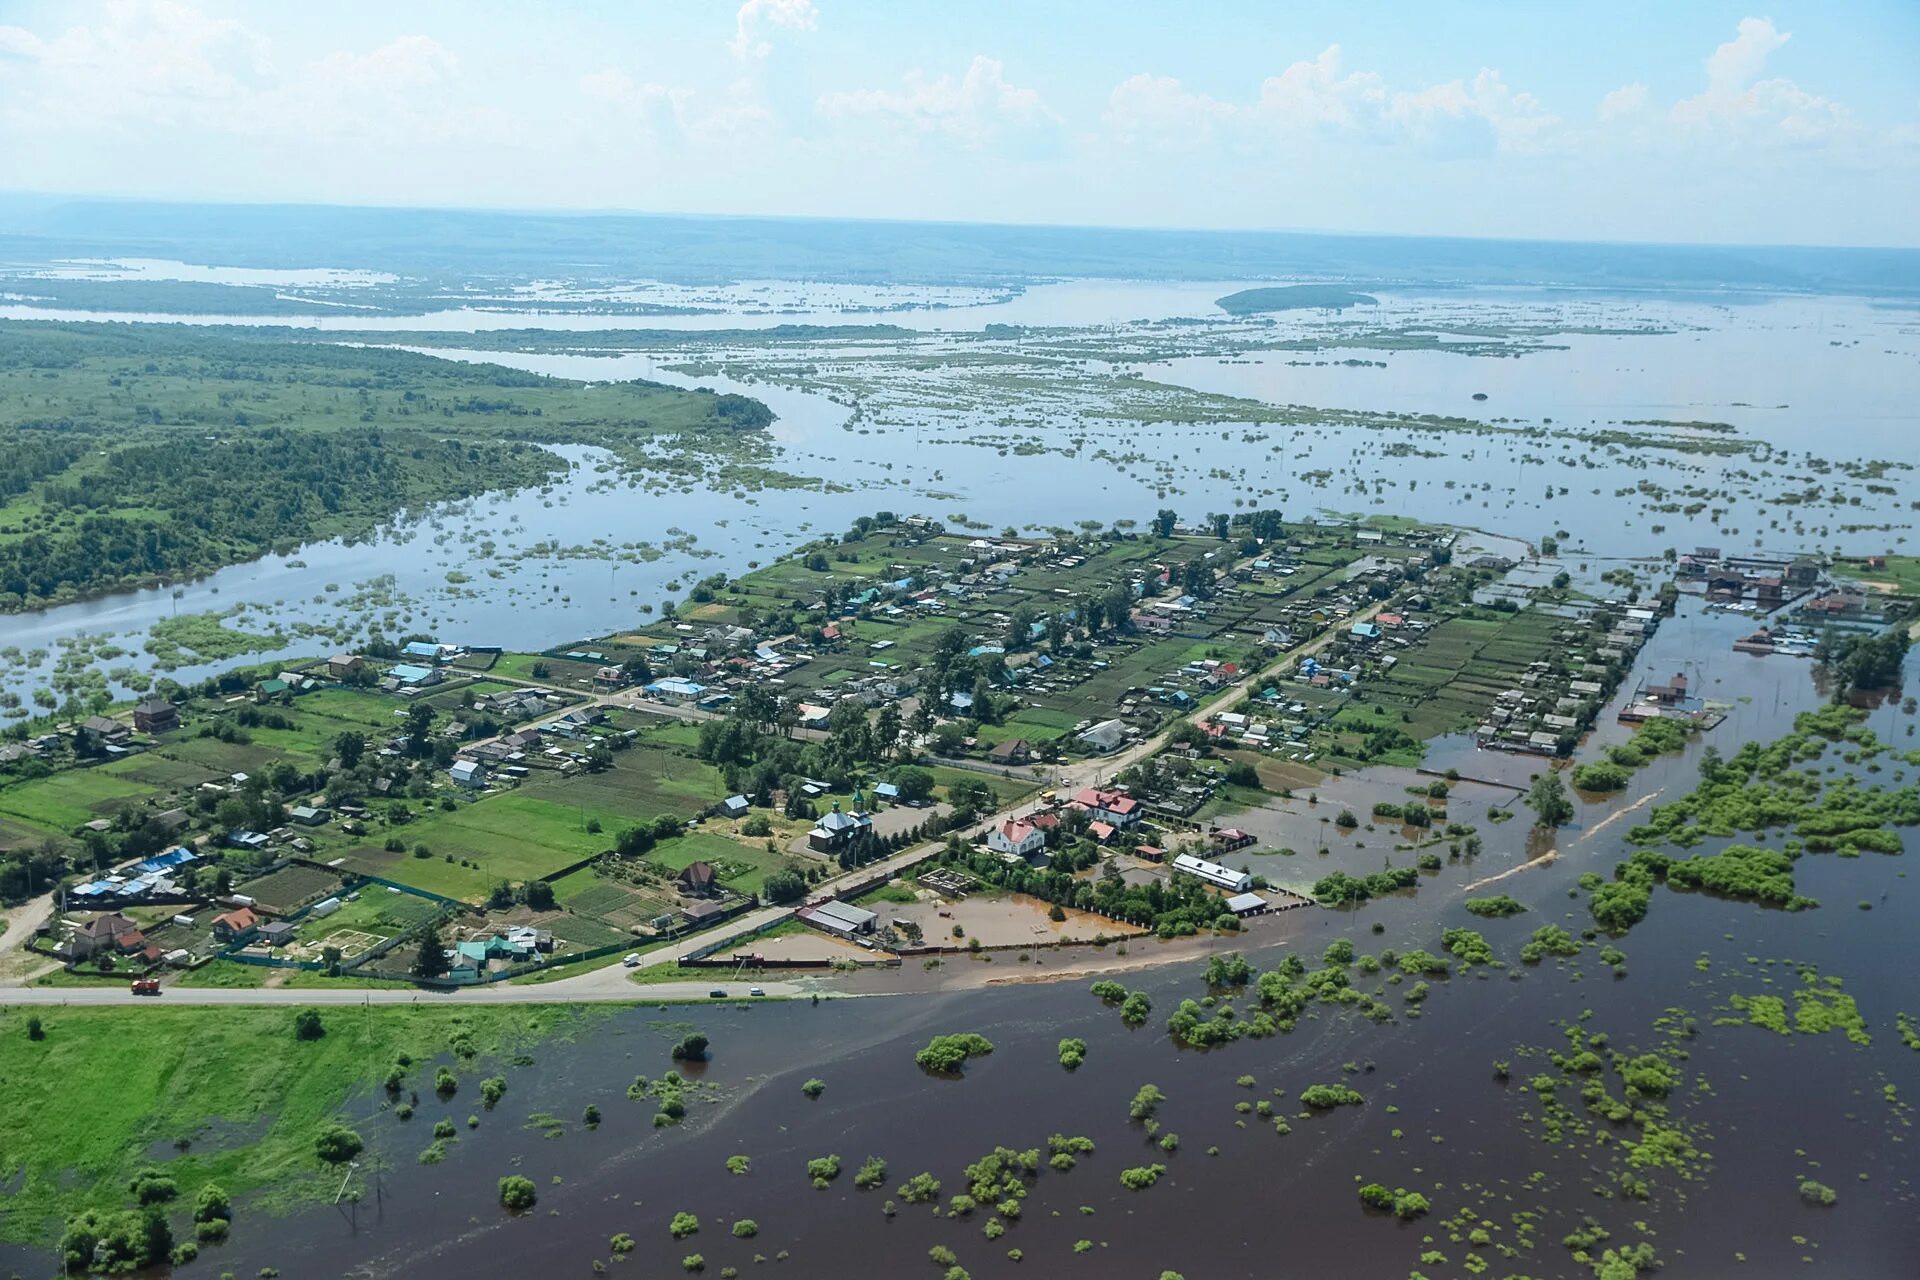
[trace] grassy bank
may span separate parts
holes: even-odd
[[[323,1008],[324,1037],[306,1042],[294,1037],[294,1010],[286,1008],[41,1009],[44,1039],[32,1040],[25,1027],[29,1010],[11,1010],[0,1016],[0,1134],[0,1181],[9,1188],[0,1239],[50,1243],[67,1217],[85,1207],[120,1208],[127,1203],[126,1184],[140,1168],[163,1163],[181,1188],[178,1204],[189,1205],[201,1185],[215,1182],[237,1197],[241,1212],[277,1210],[333,1193],[340,1176],[326,1173],[314,1153],[314,1134],[334,1119],[358,1129],[380,1159],[404,1159],[368,1120],[386,1104],[380,1081],[403,1053],[414,1061],[406,1076],[408,1088],[431,1090],[431,1061],[459,1044],[483,1057],[569,1035],[595,1014],[556,1005],[503,1008]]]

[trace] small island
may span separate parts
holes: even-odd
[[[1243,290],[1215,300],[1216,305],[1231,315],[1238,316],[1299,309],[1344,309],[1351,306],[1368,306],[1379,305],[1375,297],[1335,285],[1303,284],[1297,285],[1260,287]]]

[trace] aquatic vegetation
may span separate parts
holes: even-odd
[[[1300,1103],[1313,1110],[1329,1110],[1342,1105],[1362,1105],[1365,1098],[1356,1090],[1344,1085],[1315,1084],[1304,1089],[1299,1096]]]
[[[1425,1195],[1400,1188],[1390,1190],[1381,1183],[1370,1183],[1360,1187],[1358,1192],[1360,1200],[1369,1207],[1389,1213],[1404,1220],[1410,1220],[1426,1214],[1431,1207]]]
[[[957,1033],[935,1036],[927,1046],[916,1053],[915,1062],[925,1070],[946,1074],[956,1074],[968,1058],[993,1053],[992,1042],[977,1033]]]
[[[1166,1171],[1166,1166],[1159,1164],[1152,1164],[1144,1166],[1132,1167],[1123,1170],[1120,1175],[1121,1184],[1131,1190],[1142,1190],[1152,1187]]]

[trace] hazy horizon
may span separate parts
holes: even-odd
[[[645,10],[594,2],[527,14],[503,4],[328,5],[324,12],[221,0],[8,0],[0,5],[0,145],[13,189],[92,198],[514,212],[806,218],[1024,226],[1309,233],[1623,244],[1912,247],[1920,244],[1919,8],[1883,0],[1835,6],[1581,4],[1535,13],[1467,3],[1439,16],[1410,4],[1266,6],[1226,0],[1165,15],[1072,1],[1038,11],[994,2],[959,10],[838,0],[769,0]]]

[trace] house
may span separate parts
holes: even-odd
[[[486,786],[485,773],[482,765],[478,761],[463,760],[455,762],[450,771],[450,776],[456,784],[469,789],[479,790]]]
[[[185,809],[175,808],[158,813],[151,819],[152,823],[167,835],[172,836],[184,829],[190,824],[190,816]]]
[[[215,938],[224,942],[244,942],[252,938],[260,926],[260,919],[250,907],[243,906],[216,917],[212,923]]]
[[[856,838],[871,831],[872,823],[870,815],[864,812],[843,812],[836,801],[831,811],[820,818],[808,837],[809,848],[816,852],[834,853]]]
[[[258,941],[269,947],[280,947],[288,945],[296,940],[296,927],[287,921],[274,921],[259,926],[256,935]]]
[[[1088,824],[1087,832],[1097,843],[1106,844],[1117,834],[1116,827],[1104,821],[1094,820]]]
[[[177,710],[170,702],[158,699],[149,699],[138,704],[133,711],[133,721],[136,729],[147,734],[157,734],[177,729],[180,723]]]
[[[898,786],[889,782],[880,782],[873,787],[874,796],[896,804],[900,801],[900,792]]]
[[[711,897],[717,887],[717,879],[714,867],[707,861],[694,861],[680,871],[676,878],[676,890],[683,895],[698,898]]]
[[[289,817],[292,822],[305,826],[317,826],[325,824],[330,818],[330,813],[324,808],[307,805],[293,807],[289,812]]]
[[[698,701],[706,692],[706,686],[692,680],[678,677],[668,677],[643,686],[643,691],[656,699],[675,704],[684,704]]]
[[[109,954],[122,950],[122,940],[140,937],[144,946],[144,939],[135,923],[120,912],[109,912],[89,920],[74,928],[66,943],[65,952],[71,959],[78,960],[101,954]]]
[[[96,715],[86,719],[80,727],[81,735],[102,746],[123,744],[131,737],[131,729],[126,725],[107,717]]]
[[[447,660],[458,651],[456,646],[428,641],[412,641],[403,646],[402,655],[408,658],[437,663]]]
[[[1215,850],[1222,853],[1250,846],[1255,843],[1255,838],[1252,834],[1237,828],[1229,827],[1214,831],[1211,836]]]
[[[845,937],[872,932],[877,918],[876,913],[838,900],[828,900],[806,907],[797,913],[799,919],[826,932]]]
[[[730,818],[737,819],[745,817],[750,809],[750,801],[743,795],[733,795],[721,802],[720,808],[723,816]]]
[[[1370,641],[1378,639],[1382,633],[1380,627],[1371,622],[1358,622],[1353,624],[1350,629],[1350,635],[1357,640]]]
[[[1031,746],[1024,738],[1016,738],[1001,742],[988,751],[988,758],[997,764],[1014,765],[1027,763],[1031,756]]]
[[[238,829],[228,833],[227,840],[228,846],[253,852],[258,852],[266,849],[270,843],[269,837],[261,833],[243,829]]]
[[[701,899],[689,903],[681,909],[681,915],[691,924],[697,927],[726,914],[728,907],[721,902],[710,899]]]
[[[1123,744],[1127,736],[1127,724],[1119,719],[1110,719],[1096,724],[1079,734],[1078,740],[1091,750],[1101,753],[1111,752]]]
[[[442,677],[440,672],[436,669],[413,664],[397,664],[388,670],[388,679],[398,688],[417,688],[429,686],[439,683]]]
[[[1044,849],[1046,845],[1046,834],[1029,822],[1019,819],[1008,819],[988,833],[986,841],[988,847],[998,853],[1026,858]]]
[[[1232,870],[1222,865],[1188,854],[1180,854],[1175,857],[1173,864],[1175,871],[1193,875],[1205,882],[1234,894],[1246,893],[1251,890],[1253,878],[1249,872]]]
[[[1684,673],[1676,673],[1669,684],[1647,686],[1646,693],[1654,702],[1666,705],[1675,705],[1685,701],[1688,690],[1688,680]]]
[[[624,668],[617,665],[608,665],[597,668],[593,677],[593,684],[597,689],[612,690],[622,687],[627,683],[627,676]]]
[[[339,653],[328,658],[326,662],[327,674],[336,679],[344,679],[360,673],[366,666],[365,659],[358,655],[347,653]]]
[[[1093,818],[1119,828],[1131,827],[1138,823],[1143,815],[1143,807],[1139,801],[1119,791],[1088,788],[1074,794],[1073,802],[1087,809]]]

